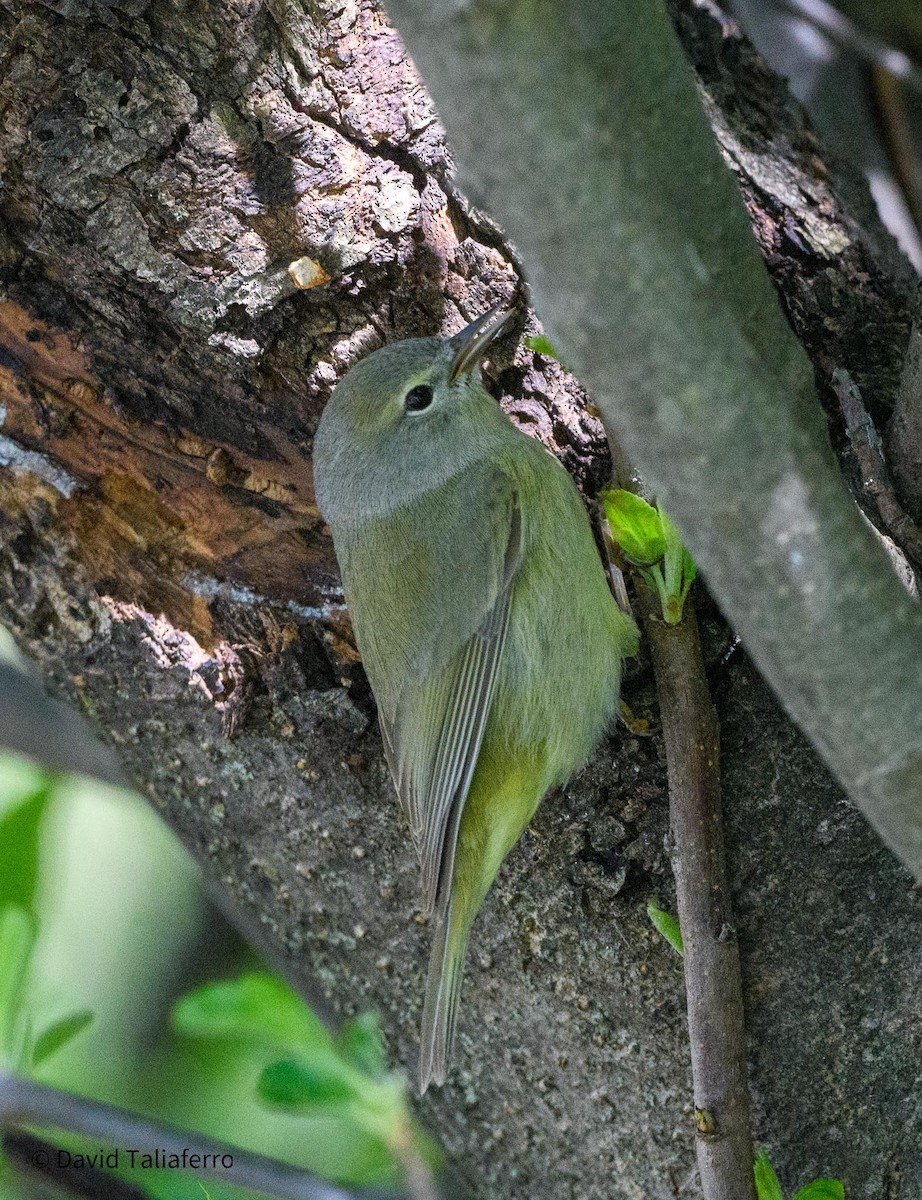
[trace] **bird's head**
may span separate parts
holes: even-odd
[[[385,346],[353,366],[337,385],[324,412],[314,442],[314,472],[318,504],[332,523],[353,512],[362,517],[369,504],[382,512],[434,487],[478,458],[499,415],[498,407],[483,388],[478,368],[489,346],[508,325],[513,311],[496,306],[452,337],[411,339]]]

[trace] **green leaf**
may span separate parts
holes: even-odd
[[[755,1158],[754,1168],[756,1188],[758,1200],[783,1200],[780,1184],[764,1148],[760,1148]]]
[[[639,566],[648,566],[658,562],[666,552],[666,544],[659,512],[640,497],[623,489],[604,491],[603,498],[605,514],[614,539],[630,561]]]
[[[0,904],[14,904],[29,910],[34,902],[39,867],[40,829],[55,781],[49,776],[37,791],[6,813],[0,823]]]
[[[19,906],[11,905],[0,910],[0,1069],[17,1070],[21,1065],[22,1050],[20,1034],[24,991],[29,964],[36,938],[35,923],[27,911]]]
[[[683,584],[682,593],[683,599],[697,575],[697,567],[693,559],[687,549],[683,546],[682,569]]]
[[[651,898],[647,905],[647,914],[653,925],[661,935],[673,948],[680,956],[684,956],[684,945],[679,923],[675,917],[659,907],[655,898]]]
[[[53,1023],[40,1034],[36,1040],[31,1055],[33,1067],[36,1067],[55,1054],[87,1028],[93,1021],[93,1013],[89,1010],[81,1010]]]
[[[338,1040],[338,1046],[344,1057],[374,1078],[382,1078],[387,1073],[387,1059],[378,1016],[376,1012],[367,1012],[359,1015],[346,1022]]]
[[[547,337],[543,335],[537,335],[535,336],[528,336],[523,339],[525,346],[535,352],[559,361],[559,355]]]
[[[258,1084],[258,1094],[266,1103],[303,1113],[307,1109],[335,1108],[360,1098],[352,1074],[336,1056],[331,1054],[318,1054],[307,1060],[298,1061],[288,1060],[273,1063],[262,1072]]]
[[[176,1032],[192,1037],[228,1039],[290,1052],[333,1051],[333,1039],[323,1024],[304,1003],[280,978],[265,972],[253,972],[232,981],[204,985],[179,1000],[172,1010],[172,1026]]]
[[[804,1187],[795,1195],[794,1200],[844,1200],[845,1194],[843,1185],[840,1181],[831,1179],[817,1179]]]
[[[681,619],[685,598],[697,572],[694,562],[684,545],[678,530],[662,507],[657,505],[665,541],[663,618],[667,623],[677,624]]]

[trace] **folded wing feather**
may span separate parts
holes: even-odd
[[[479,628],[434,677],[414,681],[399,698],[392,719],[379,710],[386,757],[400,797],[408,814],[413,840],[420,862],[424,911],[443,910],[449,897],[459,827],[495,692],[509,622],[514,581],[522,557],[522,522],[516,496],[509,510],[509,531],[498,589]]]

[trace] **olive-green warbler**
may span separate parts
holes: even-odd
[[[385,754],[408,819],[420,866],[424,909],[435,921],[422,1025],[419,1082],[421,1091],[445,1079],[470,926],[501,864],[547,791],[565,781],[586,759],[617,707],[622,660],[637,651],[637,626],[612,600],[585,510],[570,476],[542,446],[516,429],[483,387],[478,366],[485,351],[512,314],[494,309],[449,339],[421,338],[387,345],[354,366],[337,386],[322,416],[313,450],[317,502],[331,529],[355,635],[378,706]]]

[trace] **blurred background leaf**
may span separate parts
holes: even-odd
[[[255,954],[205,898],[192,860],[147,804],[134,794],[83,778],[50,775],[19,756],[0,753],[0,904],[7,915],[0,924],[7,949],[0,950],[0,1052],[15,1053],[21,1067],[43,1083],[88,1096],[301,1166],[342,1185],[397,1186],[403,1177],[407,1153],[435,1165],[437,1150],[411,1123],[403,1078],[388,1075],[376,1019],[369,1013],[346,1025],[338,1041],[283,980],[263,970]],[[287,1058],[302,1070],[319,1056],[349,1081],[350,1106],[323,1103],[294,1114],[259,1097],[259,1081],[268,1067]],[[125,1169],[118,1172],[159,1200],[186,1200],[201,1193],[194,1178],[181,1172]],[[0,1183],[1,1200],[27,1200],[31,1190],[7,1168]],[[381,1115],[382,1079],[389,1081],[389,1124],[368,1122],[366,1109]],[[230,1200],[250,1193],[209,1180],[210,1200]],[[56,1143],[73,1150],[88,1149],[78,1137],[61,1136]],[[401,1141],[387,1138],[386,1129],[402,1129]]]

